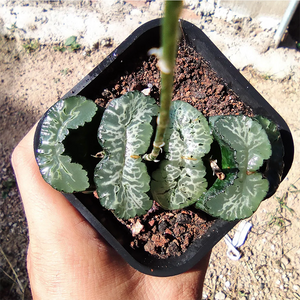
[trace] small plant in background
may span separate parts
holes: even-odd
[[[76,36],[72,36],[67,39],[66,38],[65,45],[70,52],[73,52],[78,50],[82,47],[81,46],[78,42],[77,44],[77,38]]]
[[[65,45],[57,45],[52,48],[56,51],[63,52],[65,52],[67,49],[70,52],[75,52],[81,48],[81,46],[78,42],[77,44],[77,38],[76,36],[72,36],[68,38],[67,38],[64,44]]]
[[[272,79],[272,75],[267,74],[263,74],[261,75],[262,79],[267,80],[271,80]]]
[[[55,51],[64,52],[67,50],[65,46],[59,45],[55,45],[53,48]]]
[[[270,214],[270,219],[268,223],[269,228],[277,227],[278,229],[278,233],[282,231],[285,231],[288,226],[291,226],[291,222],[288,217],[288,213],[292,216],[293,216],[295,212],[292,208],[287,205],[287,201],[289,196],[289,194],[299,194],[300,192],[300,191],[293,183],[283,195],[282,197],[275,197],[278,203],[278,207],[276,209],[274,213]]]
[[[71,73],[71,70],[68,68],[64,68],[66,69],[63,69],[59,72],[64,76],[65,76]]]
[[[16,27],[16,22],[14,22],[9,29],[7,26],[7,30],[9,31],[9,35],[12,36],[14,36],[14,34],[18,29],[17,25]]]
[[[32,53],[38,49],[39,49],[40,45],[38,41],[39,40],[31,40],[27,41],[24,45],[23,43],[23,47],[28,54]]]

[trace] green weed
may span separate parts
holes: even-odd
[[[81,46],[78,42],[77,44],[77,38],[76,36],[72,36],[68,38],[67,38],[64,44],[65,45],[57,45],[52,48],[56,51],[63,52],[65,52],[67,49],[70,52],[75,52],[81,48]]]
[[[291,221],[287,216],[288,213],[292,215],[294,215],[295,211],[290,207],[287,204],[289,193],[294,194],[299,193],[300,191],[294,184],[291,184],[291,185],[288,189],[283,195],[282,197],[275,197],[275,198],[278,202],[279,206],[276,208],[275,212],[270,215],[271,216],[269,221],[268,224],[269,227],[276,227],[278,228],[278,232],[284,231],[287,227],[291,225]]]
[[[81,47],[81,45],[77,43],[77,38],[76,36],[72,36],[68,38],[65,42],[65,46],[70,47],[68,48],[71,52],[79,50]]]
[[[23,43],[23,47],[28,54],[29,52],[29,54],[37,50],[38,48],[39,50],[40,45],[38,41],[39,40],[31,40],[29,41],[24,44]]]
[[[56,51],[62,52],[65,52],[67,49],[65,46],[57,45],[52,48]]]
[[[264,74],[260,76],[263,78],[261,79],[267,80],[271,80],[272,79],[272,75]]]
[[[16,22],[14,22],[9,29],[7,26],[7,30],[9,30],[10,34],[12,34],[13,35],[18,28],[16,25]]]
[[[72,71],[67,68],[63,69],[59,72],[64,76],[65,76],[71,73],[71,72]]]

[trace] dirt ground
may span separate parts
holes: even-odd
[[[35,124],[45,111],[98,64],[112,51],[117,44],[100,45],[98,49],[81,49],[76,52],[66,52],[55,51],[52,44],[40,45],[29,54],[23,45],[28,42],[0,36],[0,169],[1,190],[0,199],[0,291],[1,299],[31,299],[29,285],[26,271],[27,231],[26,221],[21,201],[10,164],[10,156],[13,149],[31,127]],[[300,188],[299,154],[300,134],[299,116],[300,106],[300,77],[292,75],[277,79],[270,73],[259,72],[249,65],[240,71],[286,121],[292,131],[295,147],[295,156],[292,168],[274,196],[264,202],[250,219],[253,226],[244,245],[240,249],[243,257],[237,261],[230,260],[226,254],[226,244],[223,240],[214,248],[204,286],[203,299],[269,299],[300,299],[300,253],[299,242],[300,224],[299,220],[300,212],[299,194]],[[234,235],[234,229],[229,235]]]

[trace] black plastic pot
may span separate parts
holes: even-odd
[[[100,204],[95,204],[95,200],[91,201],[91,196],[80,193],[64,195],[70,202],[117,252],[133,267],[142,273],[158,276],[170,276],[182,273],[190,269],[205,256],[224,235],[236,225],[239,221],[229,222],[217,219],[204,236],[191,244],[186,252],[179,257],[160,259],[153,256],[141,249],[135,250],[123,242],[128,234],[127,228],[123,225],[110,213],[104,217],[97,214]],[[188,22],[182,20],[180,23],[183,35],[187,44],[195,49],[205,60],[209,62],[212,68],[239,97],[243,101],[252,108],[255,114],[264,116],[274,121],[279,126],[285,149],[283,179],[291,167],[293,159],[293,140],[288,126],[280,116],[249,83],[225,57],[200,29]],[[161,18],[144,24],[132,34],[102,62],[80,82],[63,97],[65,98],[79,94],[93,100],[99,98],[109,82],[128,67],[136,57],[146,54],[149,49],[160,45],[160,28]],[[38,125],[35,138],[35,147],[39,144],[40,128]]]

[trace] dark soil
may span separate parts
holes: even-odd
[[[189,245],[198,238],[202,236],[214,222],[212,218],[192,208],[175,211],[163,211],[155,201],[152,209],[145,215],[141,217],[136,217],[125,222],[121,220],[132,232],[133,240],[130,245],[134,249],[141,248],[153,255],[163,258],[174,256],[179,256],[186,251]]]
[[[179,256],[184,253],[192,242],[201,237],[214,222],[213,218],[192,208],[175,211],[164,211],[155,202],[153,208],[145,215],[140,217],[136,217],[127,221],[118,220],[131,231],[131,235],[130,246],[134,249],[143,249],[151,254],[160,258]],[[186,101],[199,110],[206,116],[221,115],[237,115],[241,114],[252,116],[252,110],[242,102],[234,92],[216,74],[196,51],[182,43],[179,45],[174,80],[174,95],[173,100],[179,100]],[[102,97],[96,100],[99,105],[106,106],[109,101],[122,95],[130,91],[137,90],[141,91],[147,88],[153,98],[159,101],[160,87],[160,74],[157,68],[157,59],[154,57],[149,57],[145,61],[137,63],[139,66],[132,72],[123,75],[102,92]]]
[[[241,101],[238,97],[210,67],[208,63],[192,48],[181,43],[178,49],[174,79],[174,93],[173,100],[179,100],[187,102],[202,112],[204,116],[225,115],[236,115],[243,114],[249,116],[253,116],[251,108]],[[157,61],[156,57],[152,56],[142,63],[142,67],[139,67],[131,73],[121,76],[112,87],[111,89],[106,89],[102,94],[102,98],[97,99],[97,103],[102,106],[107,104],[109,100],[116,98],[130,91],[137,90],[142,91],[143,89],[150,88],[150,96],[159,101],[160,89],[160,74],[157,68]]]

